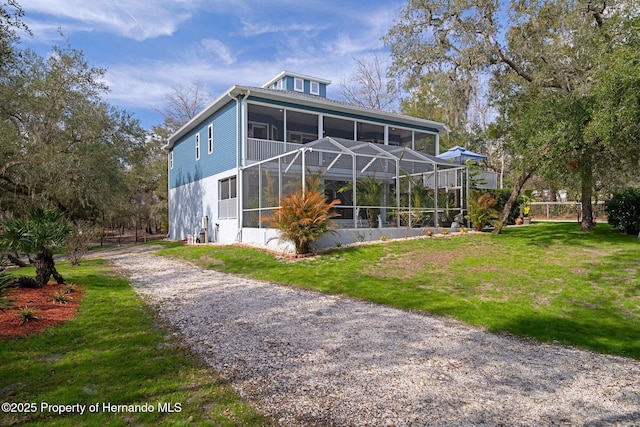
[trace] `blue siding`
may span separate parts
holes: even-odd
[[[205,121],[175,144],[172,151],[173,155],[173,168],[169,170],[169,178],[170,188],[175,188],[188,183],[223,172],[237,166],[237,159],[238,137],[236,131],[237,110],[236,101],[232,100]],[[213,124],[213,152],[208,154],[208,128],[209,124]],[[200,134],[200,159],[196,161],[195,134]]]
[[[284,76],[283,79],[283,89],[286,90],[290,91],[294,91],[294,78],[290,76]]]
[[[308,95],[320,96],[321,97],[326,98],[326,94],[327,86],[325,83],[319,83],[319,95],[311,94],[310,87],[311,81],[303,78],[304,84],[304,93]],[[283,80],[283,89],[290,91],[295,91],[294,86],[294,76],[284,76],[282,80]]]
[[[320,97],[325,98],[327,97],[326,93],[327,89],[327,85],[323,83],[320,83]]]

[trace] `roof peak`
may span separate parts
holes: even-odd
[[[284,70],[276,76],[263,85],[262,88],[267,88],[275,83],[279,80],[286,76],[288,76],[296,78],[300,78],[304,80],[309,80],[328,85],[332,82],[329,80],[325,79],[304,74],[290,71]]]

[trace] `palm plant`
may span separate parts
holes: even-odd
[[[328,231],[332,218],[340,215],[332,210],[340,201],[336,199],[329,203],[326,196],[315,189],[310,189],[303,194],[301,190],[282,197],[280,204],[280,208],[275,211],[273,215],[261,218],[261,222],[271,223],[280,230],[282,237],[293,242],[298,254],[310,253],[312,243],[321,235]]]
[[[53,255],[53,251],[64,246],[66,238],[73,228],[65,219],[63,214],[59,212],[42,208],[34,208],[29,211],[27,218],[18,218],[10,217],[5,219],[1,224],[4,232],[0,237],[0,247],[7,251],[14,251],[26,255],[35,254],[36,279],[21,277],[15,280],[20,286],[41,288],[45,286],[52,275],[58,283],[64,283],[64,279],[56,270]]]
[[[475,192],[472,196],[470,205],[469,206],[469,214],[467,217],[471,222],[472,226],[478,231],[482,231],[487,224],[493,225],[495,228],[499,223],[499,214],[495,208],[497,201],[493,198],[489,192]]]
[[[0,271],[0,311],[3,311],[13,306],[13,301],[9,299],[7,295],[8,291],[13,285],[13,279]]]
[[[375,173],[357,180],[355,186],[357,201],[358,206],[364,206],[370,228],[377,228],[379,223],[378,220],[380,213],[380,206],[382,202],[382,198],[384,194],[385,186],[385,182],[378,179]],[[341,192],[353,191],[353,182],[339,190]]]

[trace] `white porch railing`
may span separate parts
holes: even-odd
[[[247,151],[246,156],[247,160],[252,160],[259,161],[267,159],[304,146],[301,144],[253,138],[247,138]]]
[[[218,217],[221,219],[237,218],[237,198],[230,198],[232,199],[219,200],[218,205]]]

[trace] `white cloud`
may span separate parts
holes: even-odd
[[[205,51],[212,53],[218,57],[224,64],[229,65],[235,62],[235,58],[228,46],[220,40],[214,39],[208,38],[210,39],[204,39],[200,42]]]
[[[327,27],[324,25],[316,25],[309,23],[290,24],[282,25],[271,22],[257,22],[253,19],[243,19],[242,21],[243,25],[241,34],[246,37],[258,36],[266,34],[277,33],[306,32],[321,30]]]
[[[144,0],[93,0],[89,2],[85,0],[25,0],[22,5],[26,13],[25,21],[32,29],[37,38],[50,38],[50,31],[55,28],[62,28],[63,32],[83,30],[84,31],[103,31],[140,41],[174,33],[180,24],[191,17],[190,9],[181,3],[167,0],[159,0],[152,2]],[[47,25],[33,25],[30,14],[44,14],[55,18],[55,22]]]
[[[148,115],[149,111],[162,108],[171,86],[201,81],[214,99],[234,84],[260,86],[283,70],[289,70],[332,80],[328,96],[335,97],[340,83],[354,72],[356,64],[353,58],[362,58],[377,53],[384,59],[387,53],[380,38],[392,25],[397,11],[387,3],[374,5],[361,1],[359,5],[331,0],[309,0],[303,4],[296,0],[263,0],[259,2],[243,0],[93,0],[22,0],[28,18],[33,12],[34,21],[27,21],[40,42],[46,36],[59,41],[58,28],[66,35],[81,31],[98,31],[142,41],[163,35],[175,35],[164,39],[141,43],[126,43],[110,62],[97,62],[108,70],[104,79],[112,91],[105,97],[111,103],[134,113]],[[207,17],[207,26],[203,28],[200,13],[207,13],[205,8],[215,12]],[[193,15],[194,19],[189,22],[189,29],[175,33]],[[95,57],[100,59],[100,51],[88,49]],[[145,127],[154,124],[149,122],[160,118],[148,118]]]

